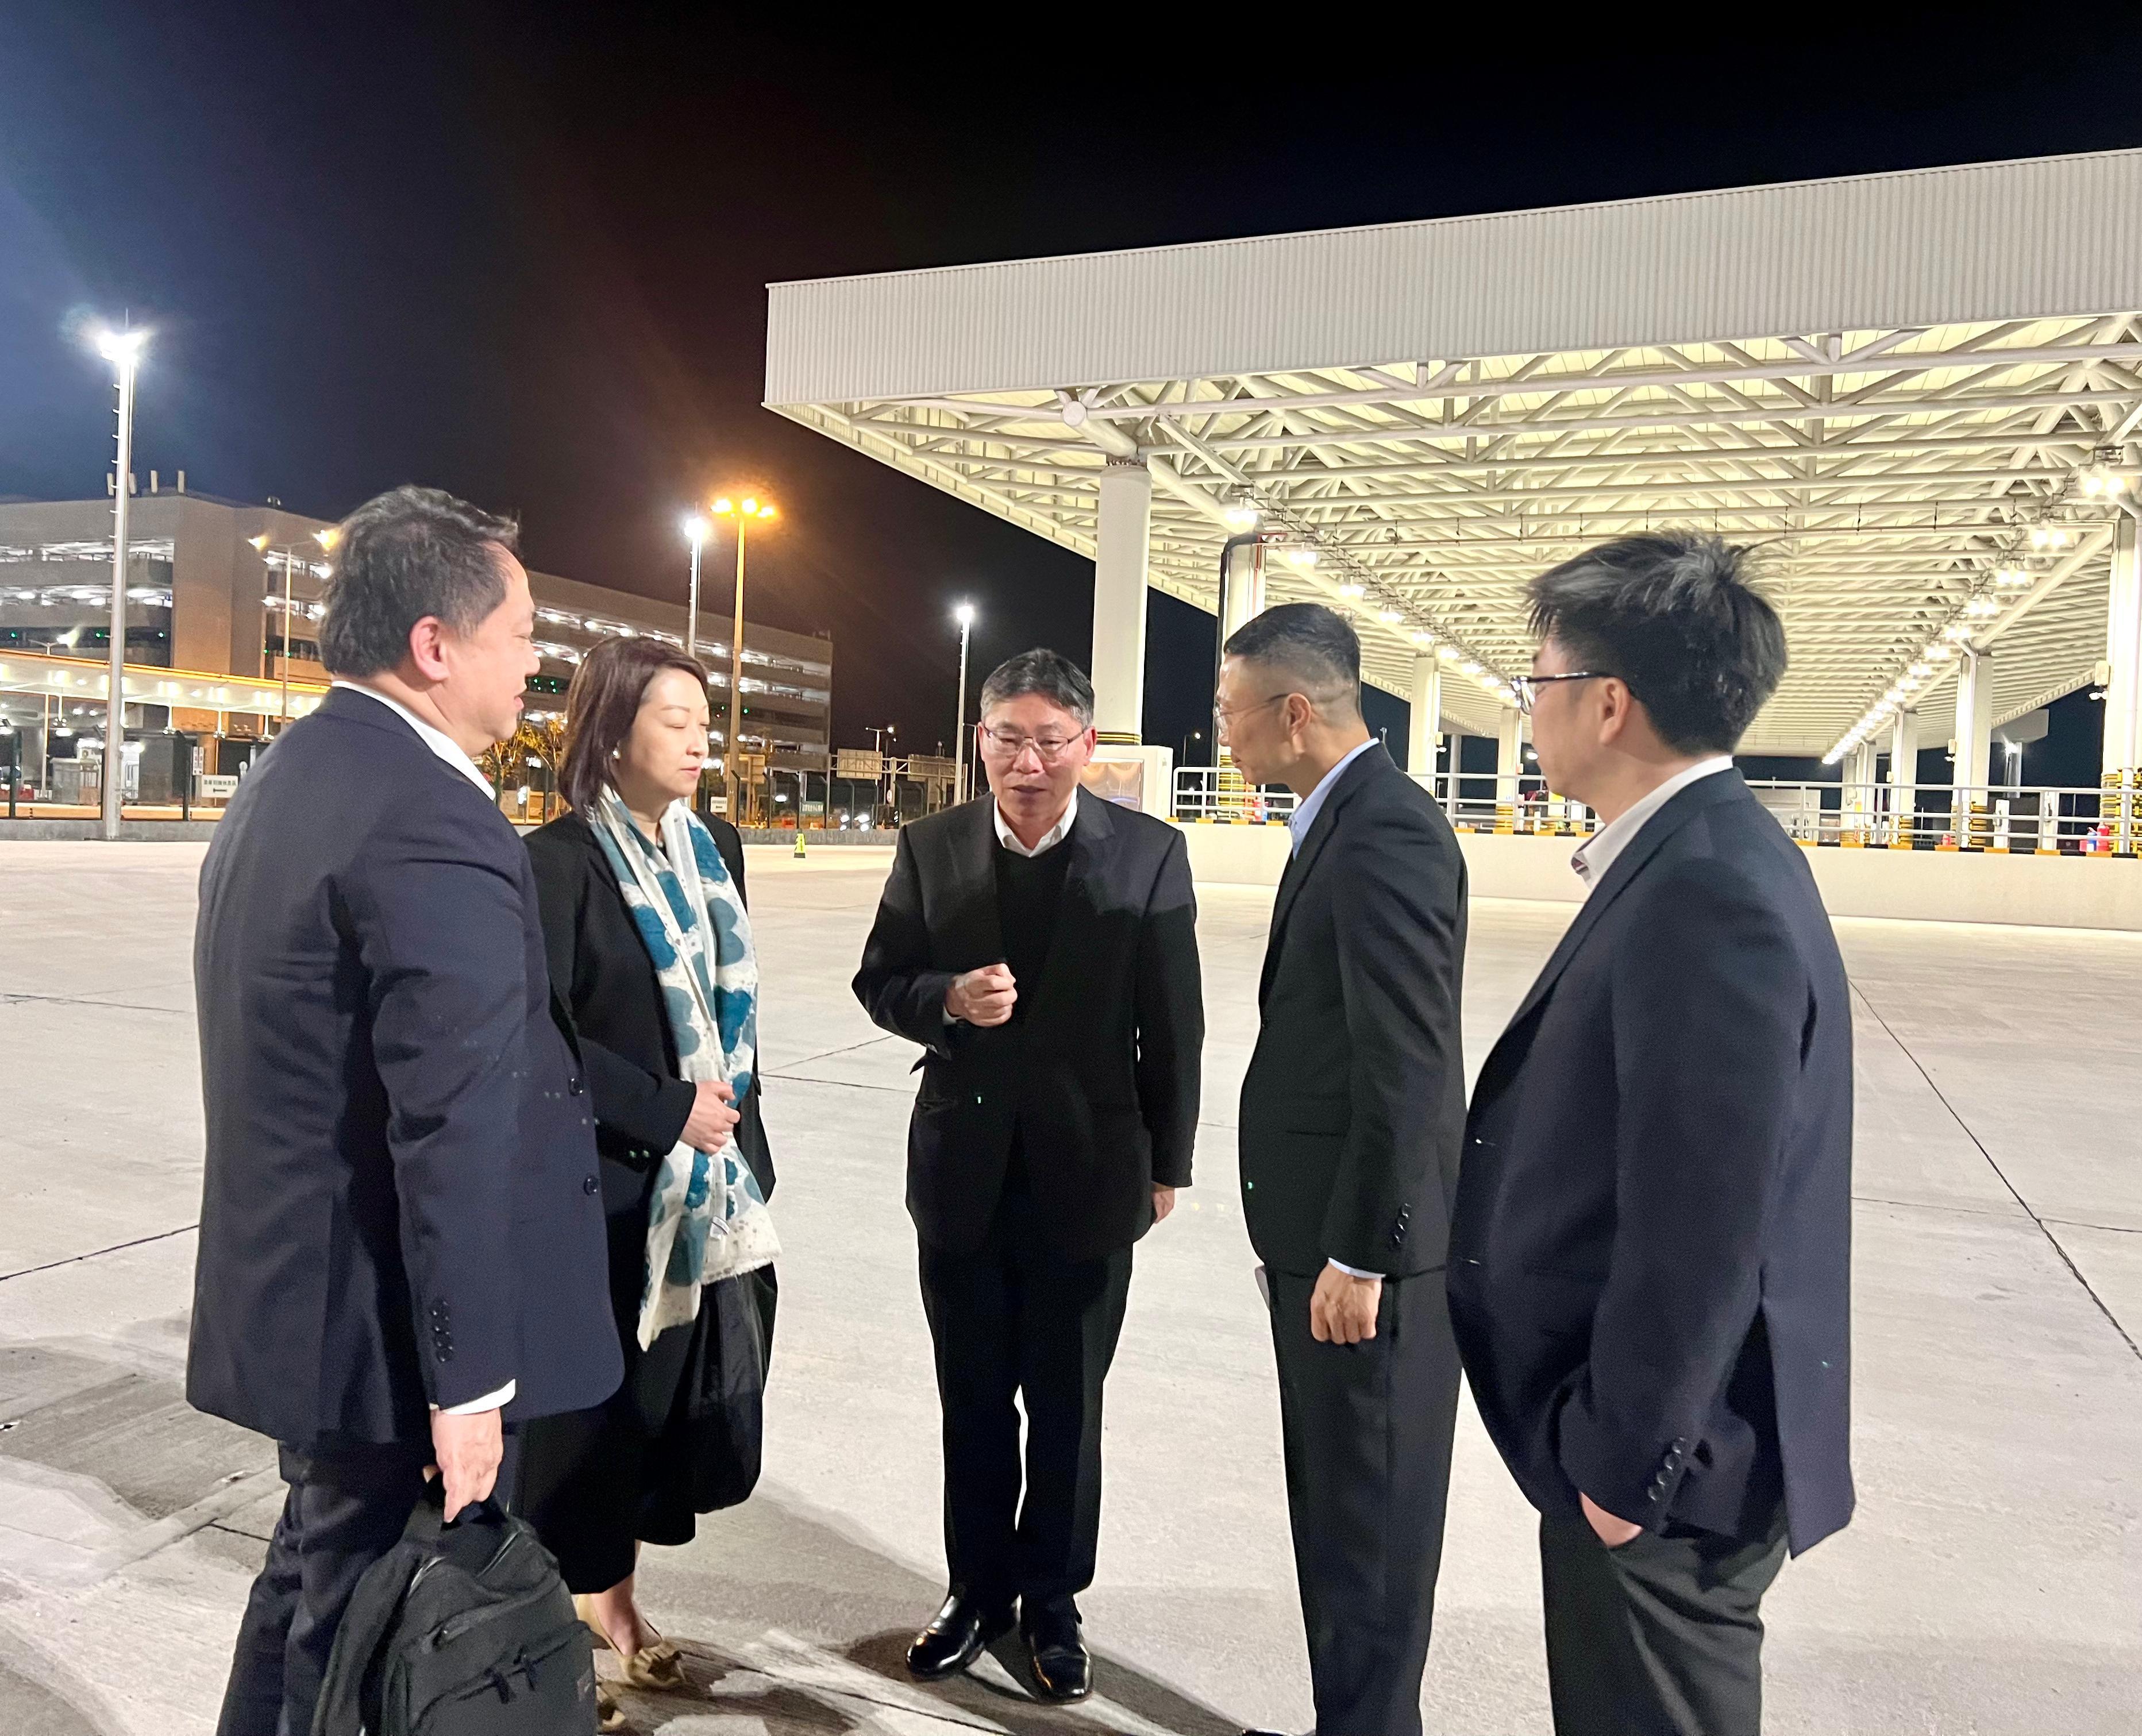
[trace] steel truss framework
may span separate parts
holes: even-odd
[[[1449,666],[1444,715],[1461,728],[1492,734],[1507,680],[1528,666],[1523,583],[1542,569],[1606,536],[1642,529],[1693,525],[1759,548],[1789,631],[1793,668],[1743,751],[1798,754],[1829,752],[1899,682],[1942,739],[1952,662],[1910,673],[1930,643],[1957,644],[1964,630],[1993,657],[1996,722],[2018,715],[2087,683],[2104,652],[2111,501],[2084,484],[2108,466],[2132,476],[2142,420],[2142,318],[2134,313],[1516,356],[1393,360],[1281,373],[1120,382],[1075,392],[1034,391],[773,407],[950,492],[1090,557],[1094,549],[1098,475],[1109,456],[1142,456],[1154,473],[1151,582],[1211,610],[1221,542],[1254,506],[1285,556],[1268,568],[1270,600],[1315,595],[1356,612],[1371,679],[1404,693],[1415,649],[1434,644]]]

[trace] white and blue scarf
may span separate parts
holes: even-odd
[[[740,1107],[751,1090],[755,1062],[758,974],[749,922],[742,898],[709,831],[681,799],[661,815],[659,850],[643,835],[614,792],[605,788],[588,818],[656,970],[683,1079],[728,1083]],[[758,1181],[732,1139],[714,1154],[697,1151],[681,1140],[661,1161],[649,1204],[646,1270],[638,1324],[639,1344],[645,1350],[662,1330],[696,1319],[703,1286],[772,1264],[780,1251],[771,1216]]]

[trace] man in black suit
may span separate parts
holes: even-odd
[[[338,1624],[363,1571],[394,1544],[435,1467],[448,1517],[491,1493],[507,1452],[505,1422],[600,1403],[621,1378],[607,1296],[605,1233],[592,1127],[578,1063],[550,1017],[543,936],[529,860],[471,758],[515,730],[525,678],[537,668],[527,576],[513,555],[514,527],[436,491],[404,487],[363,506],[343,525],[320,643],[335,688],[255,762],[218,831],[202,869],[195,966],[206,1124],[205,1172],[188,1373],[192,1403],[275,1439],[289,1495],[242,1621],[220,1736],[300,1736],[308,1730]]]
[[[1466,924],[1467,872],[1453,831],[1432,796],[1401,772],[1366,729],[1360,706],[1360,644],[1345,619],[1322,605],[1295,603],[1266,610],[1226,641],[1218,703],[1225,741],[1246,779],[1293,788],[1292,855],[1276,894],[1260,993],[1260,1032],[1241,1092],[1238,1140],[1246,1221],[1263,1270],[1279,1374],[1290,1512],[1320,1736],[1419,1736],[1420,1685],[1430,1637],[1458,1382],[1443,1273],[1465,1105],[1459,1013]]]
[[[907,1653],[910,1669],[924,1679],[960,1672],[1011,1625],[1014,1601],[1038,1691],[1050,1700],[1083,1699],[1091,1685],[1076,1600],[1094,1575],[1100,1506],[1102,1392],[1125,1312],[1133,1245],[1191,1182],[1203,1024],[1192,890],[1184,840],[1166,822],[1099,801],[1079,785],[1094,745],[1092,686],[1059,653],[1036,649],[1007,660],[983,684],[977,746],[992,794],[906,827],[854,986],[875,1021],[925,1047],[909,1141],[907,1201],[920,1241],[920,1276],[943,1407],[949,1596]],[[1028,1422],[1023,1504],[1018,1397]]]
[[[1804,856],[1733,770],[1730,754],[1786,667],[1782,624],[1743,574],[1743,553],[1710,536],[1660,534],[1605,544],[1533,581],[1534,675],[1520,687],[1548,787],[1591,805],[1606,824],[1576,853],[1587,899],[1488,1061],[1475,1089],[1453,1250],[1450,1290],[1468,1378],[1481,1417],[1523,1491],[1538,1508],[1554,1724],[1560,1736],[1754,1736],[1760,1724],[1760,1602],[1789,1546],[1799,1552],[1848,1522],[1854,1501],[1848,1457],[1849,1190],[1853,1090],[1850,1005],[1835,939]]]

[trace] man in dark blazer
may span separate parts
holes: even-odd
[[[244,1617],[219,1730],[228,1736],[308,1731],[337,1626],[362,1571],[396,1542],[434,1467],[448,1517],[491,1493],[506,1454],[506,1421],[599,1403],[619,1382],[594,1139],[580,1065],[553,1020],[532,871],[471,757],[514,731],[525,678],[536,668],[526,575],[512,554],[513,527],[437,491],[402,488],[363,507],[343,525],[320,643],[335,685],[316,713],[290,725],[249,772],[210,846],[202,871],[195,964],[206,1127],[205,1169],[187,1383],[194,1405],[274,1438],[289,1495]]]
[[[1418,1736],[1459,1378],[1442,1275],[1465,1107],[1459,1015],[1468,876],[1455,838],[1440,809],[1367,732],[1360,706],[1360,644],[1345,619],[1322,605],[1295,603],[1266,610],[1226,641],[1217,703],[1226,742],[1245,779],[1295,790],[1291,859],[1276,893],[1260,993],[1260,1032],[1241,1091],[1238,1141],[1245,1216],[1263,1271],[1280,1379],[1289,1503],[1319,1731],[1325,1736]]]
[[[909,1142],[907,1201],[920,1241],[920,1278],[943,1403],[948,1598],[908,1651],[909,1668],[925,1679],[962,1671],[1018,1617],[1036,1688],[1045,1699],[1077,1700],[1090,1691],[1090,1666],[1075,1602],[1094,1574],[1100,1505],[1102,1392],[1125,1313],[1133,1244],[1172,1209],[1177,1189],[1190,1185],[1203,1025],[1192,890],[1185,841],[1167,823],[1095,798],[1079,782],[1094,745],[1092,688],[1083,672],[1054,651],[1013,657],[983,684],[977,746],[991,795],[906,826],[854,987],[876,1022],[924,1047]],[[1023,1500],[1016,1398],[1028,1420]]]
[[[1534,675],[1520,687],[1548,787],[1589,804],[1606,824],[1576,854],[1587,898],[1485,1065],[1473,1094],[1449,1283],[1468,1379],[1483,1423],[1539,1512],[1551,1696],[1558,1736],[1755,1736],[1760,1722],[1760,1600],[1783,1561],[1846,1524],[1854,1504],[1848,1452],[1849,1191],[1853,1080],[1848,989],[1832,930],[1802,852],[1750,792],[1729,756],[1786,667],[1782,625],[1743,574],[1743,553],[1708,536],[1660,534],[1606,544],[1533,581]]]

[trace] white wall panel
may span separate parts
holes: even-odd
[[[1424,222],[771,286],[766,402],[792,405],[1169,378],[2090,313],[2142,307],[2142,150],[2125,150]]]

